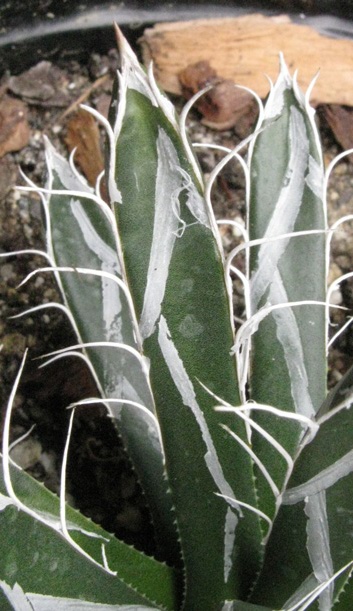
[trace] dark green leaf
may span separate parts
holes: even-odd
[[[67,506],[67,523],[70,534],[75,541],[92,560],[80,553],[69,544],[60,533],[59,512],[59,500],[43,486],[15,467],[11,467],[12,482],[17,496],[28,509],[32,511],[31,515],[11,504],[2,477],[0,483],[0,500],[2,509],[0,513],[0,539],[3,552],[0,556],[0,579],[11,586],[17,582],[24,591],[58,597],[78,598],[83,601],[116,604],[134,604],[175,611],[174,578],[172,569],[146,556],[120,541],[71,508]],[[116,571],[116,575],[104,570],[102,551],[103,547],[110,571]]]

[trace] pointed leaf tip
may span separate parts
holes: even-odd
[[[116,22],[114,22],[114,26],[116,39],[121,62],[122,63],[125,57],[125,61],[128,57],[130,62],[134,67],[141,70],[140,65],[134,52],[126,38],[120,28]]]
[[[122,51],[121,47],[122,47],[124,39],[123,33],[117,23],[118,22],[114,22],[115,38],[116,36],[117,45],[119,49],[120,53]]]

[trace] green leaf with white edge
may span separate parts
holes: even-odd
[[[319,420],[319,429],[313,440],[304,446],[295,462],[294,469],[282,498],[282,503],[266,548],[264,565],[258,582],[251,598],[251,602],[277,606],[283,606],[287,599],[296,591],[299,599],[306,593],[308,580],[311,579],[311,590],[332,580],[332,584],[320,594],[320,609],[332,609],[334,602],[338,600],[353,567],[353,532],[352,528],[353,500],[352,490],[353,480],[353,406],[344,404],[331,410]]]
[[[176,563],[179,557],[175,526],[173,520],[171,501],[164,473],[160,435],[148,379],[147,365],[140,356],[133,311],[123,280],[123,275],[118,255],[119,245],[114,219],[107,205],[87,186],[82,178],[75,173],[70,165],[47,141],[46,148],[49,177],[47,188],[50,194],[46,203],[48,222],[47,241],[49,254],[58,270],[71,267],[71,271],[57,271],[56,275],[80,343],[89,344],[85,349],[89,365],[109,413],[118,423],[118,428],[144,488],[155,526],[157,541],[161,555],[171,563]],[[96,342],[103,345],[91,347]],[[59,356],[65,356],[65,350]]]
[[[326,397],[326,324],[325,320],[326,278],[325,236],[326,222],[323,201],[324,174],[320,147],[312,109],[282,60],[280,74],[269,95],[259,127],[264,128],[250,144],[250,200],[248,218],[249,240],[264,240],[250,248],[249,263],[251,323],[247,323],[252,332],[251,343],[250,399],[261,404],[269,405],[312,419]],[[252,418],[262,426],[293,456],[306,425],[281,418],[269,418],[267,413],[255,412]],[[253,449],[280,490],[286,478],[287,464],[270,443],[254,430]],[[274,516],[276,499],[264,477],[258,473],[259,507],[270,517]]]
[[[253,605],[255,604],[239,601],[225,601],[219,611],[275,611],[269,607],[265,607],[261,605]]]
[[[111,197],[116,197],[115,209],[128,281],[134,301],[145,353],[150,360],[150,376],[165,452],[166,466],[176,512],[186,575],[185,609],[212,609],[227,598],[245,597],[259,567],[260,535],[250,458],[219,425],[223,422],[236,429],[240,437],[245,438],[244,424],[228,416],[222,417],[213,409],[217,401],[212,392],[234,405],[240,402],[234,358],[230,354],[233,341],[230,306],[218,236],[213,215],[203,196],[203,185],[198,181],[196,163],[182,140],[176,119],[170,111],[169,103],[158,90],[150,73],[147,77],[125,42],[121,41],[122,65],[117,113],[111,112],[112,131],[116,140],[116,164],[108,168]],[[236,499],[232,507],[216,493]]]
[[[175,611],[176,593],[176,576],[171,568],[145,555],[120,541],[69,506],[66,507],[66,524],[68,535],[65,540],[60,519],[59,499],[42,485],[15,466],[10,466],[11,481],[17,500],[9,496],[2,472],[0,480],[0,534],[1,548],[7,552],[0,554],[0,581],[12,588],[17,582],[24,592],[62,598],[70,598],[103,604],[130,605]],[[75,548],[68,538],[74,540]]]
[[[156,607],[137,605],[126,605],[104,604],[79,600],[65,597],[55,597],[48,595],[43,595],[30,592],[24,592],[20,585],[16,583],[13,587],[9,586],[6,582],[0,580],[0,603],[2,611],[45,611],[49,609],[56,609],[56,611],[71,611],[75,609],[82,611],[148,611],[152,609],[156,609]]]

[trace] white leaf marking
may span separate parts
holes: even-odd
[[[85,601],[80,599],[66,598],[34,593],[25,593],[19,584],[15,583],[12,589],[5,581],[0,581],[0,587],[12,605],[15,611],[51,611],[54,609],[57,611],[118,611],[149,611],[157,608],[141,605],[115,605]]]
[[[295,107],[291,107],[291,112],[289,129],[290,149],[290,156],[286,172],[286,184],[282,188],[264,235],[264,239],[292,232],[301,206],[304,187],[304,177],[308,162],[309,144],[306,134],[304,120],[301,114]],[[259,247],[257,268],[253,273],[251,279],[251,292],[252,308],[255,312],[259,303],[273,279],[273,275],[278,268],[279,261],[291,239],[274,242],[265,242]]]
[[[0,511],[4,511],[3,510],[10,505],[14,505],[14,501],[8,496],[4,495],[1,493],[0,494]]]
[[[169,267],[176,238],[182,236],[186,228],[186,222],[181,218],[179,197],[182,192],[186,191],[186,204],[196,221],[210,228],[210,222],[206,210],[204,200],[198,192],[190,176],[180,165],[177,153],[172,141],[163,129],[159,127],[157,142],[157,170],[155,194],[155,207],[153,233],[144,300],[140,323],[141,336],[145,339],[154,332],[156,323],[159,317],[167,283]]]
[[[32,606],[28,598],[20,586],[16,582],[12,588],[4,581],[0,581],[0,586],[3,592],[11,604],[14,611],[37,611],[37,609]]]
[[[116,252],[105,242],[101,238],[92,224],[80,201],[71,199],[70,203],[71,211],[78,223],[81,234],[87,246],[91,251],[99,260],[101,270],[110,274],[115,275],[120,274],[120,267]],[[103,312],[102,313],[107,335],[105,339],[115,341],[122,341],[122,334],[119,328],[118,319],[122,309],[119,287],[107,277],[102,276],[101,279]]]
[[[212,438],[205,419],[204,415],[197,402],[195,392],[191,381],[186,371],[183,363],[171,338],[167,323],[163,315],[161,315],[159,324],[158,342],[174,383],[178,390],[182,398],[184,405],[190,408],[200,429],[207,451],[204,457],[208,469],[217,487],[222,494],[231,497],[235,500],[235,495],[232,489],[226,480],[224,476]],[[237,508],[241,515],[241,511],[238,506]],[[235,505],[238,502],[234,500]]]
[[[290,608],[295,609],[300,605],[301,605],[304,599],[312,594],[313,591],[318,587],[318,583],[315,576],[312,572],[301,584],[287,600],[283,606],[283,609],[286,610]]]
[[[280,56],[280,66],[281,68],[279,76],[274,86],[272,85],[264,111],[264,115],[265,119],[271,119],[276,117],[281,114],[284,103],[284,94],[287,89],[291,88],[292,80],[290,76],[286,65],[283,59],[282,53]]]
[[[302,599],[296,602],[291,606],[289,608],[287,602],[284,607],[284,611],[304,611],[310,607],[311,603],[315,601],[326,588],[341,574],[349,570],[352,571],[353,560],[342,567],[329,579],[325,582],[319,585],[309,592],[305,593]],[[306,585],[308,581],[307,579],[301,587]],[[292,600],[292,596],[290,600]]]
[[[353,450],[351,450],[331,465],[323,470],[303,484],[287,490],[284,492],[282,500],[283,504],[292,505],[304,500],[307,497],[327,489],[333,485],[342,478],[350,474],[353,470]]]
[[[87,246],[98,258],[102,262],[103,270],[113,273],[119,273],[119,264],[116,252],[100,237],[92,223],[83,205],[79,200],[71,199],[70,202],[70,207],[73,215],[76,219],[85,242]]]
[[[179,132],[179,126],[177,121],[176,112],[175,108],[172,102],[162,92],[156,82],[153,71],[153,63],[151,62],[148,68],[148,82],[157,104],[162,111],[173,126],[175,130]]]
[[[309,157],[309,172],[306,177],[305,181],[307,185],[311,190],[314,194],[317,197],[321,200],[323,200],[323,192],[324,174],[322,164],[317,162],[310,154]]]
[[[179,162],[175,149],[165,131],[159,128],[157,143],[158,166],[157,164],[155,213],[154,220],[153,234],[144,300],[140,323],[140,331],[143,338],[147,338],[154,332],[156,322],[159,316],[164,295],[168,275],[168,271],[176,238],[180,220],[177,213],[172,213],[170,205],[171,195],[180,189],[180,177],[174,168]]]
[[[263,512],[257,508],[249,504],[227,496],[222,494],[216,493],[217,496],[219,496],[227,501],[231,507],[233,507],[238,510],[238,506],[243,507],[249,510],[265,520],[268,524],[271,529],[272,525],[272,520]]]
[[[304,356],[298,324],[292,309],[288,308],[273,310],[273,316],[276,322],[276,334],[279,341],[282,346],[290,380],[291,388],[291,392],[296,412],[310,418],[314,417],[315,411],[309,392],[309,381],[305,366]],[[274,304],[284,303],[288,303],[288,297],[279,272],[276,270],[270,287],[269,296],[269,301]]]
[[[90,187],[82,176],[76,174],[66,159],[58,153],[48,138],[45,138],[45,146],[47,162],[49,167],[56,172],[64,188],[68,191],[82,191],[82,196],[95,193],[91,187]]]
[[[235,535],[236,527],[238,523],[238,518],[229,506],[227,509],[225,524],[224,541],[224,582],[227,583],[228,581],[233,564],[233,558],[235,542]]]
[[[322,584],[331,578],[334,572],[333,564],[331,555],[329,535],[329,527],[326,506],[326,495],[324,490],[305,499],[305,513],[308,517],[307,526],[307,547],[308,553],[313,570],[319,584]],[[320,596],[319,603],[320,611],[331,611],[333,604],[333,582],[329,585]]]
[[[182,168],[178,166],[177,170],[181,177],[180,190],[186,190],[187,196],[186,204],[189,209],[191,213],[196,219],[200,223],[209,228],[211,227],[210,220],[208,216],[208,212],[206,208],[205,201],[198,191],[189,174]]]

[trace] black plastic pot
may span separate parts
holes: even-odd
[[[271,13],[288,12],[294,21],[305,21],[320,31],[330,35],[341,37],[353,37],[353,0],[255,0],[250,3],[245,0],[227,0],[215,3],[208,0],[193,0],[193,2],[165,2],[156,0],[107,3],[98,3],[93,0],[78,1],[74,0],[12,0],[0,2],[0,74],[7,70],[13,73],[19,73],[42,59],[57,59],[61,57],[75,57],[81,60],[93,51],[104,52],[115,45],[112,24],[115,20],[124,30],[131,43],[139,36],[146,25],[158,22],[214,17],[233,16],[256,11]]]

